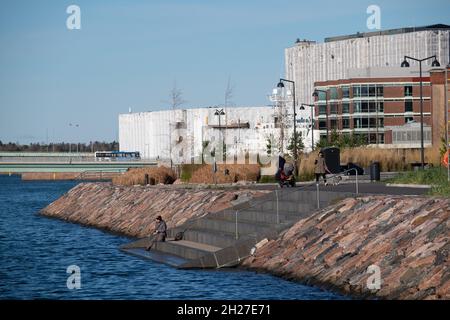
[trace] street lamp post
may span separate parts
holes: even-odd
[[[79,126],[79,124],[75,124],[69,123],[69,127],[71,127],[78,128]],[[69,154],[72,154],[71,153],[71,144],[69,141]],[[72,156],[70,155],[69,159],[70,163],[72,162]],[[77,144],[77,155],[78,153],[78,142]]]
[[[69,125],[70,127],[79,128],[79,124],[75,124],[69,123]],[[71,144],[69,144],[69,154],[71,151]],[[77,154],[78,152],[78,142],[77,144]]]
[[[221,134],[221,116],[224,115],[225,115],[225,113],[223,109],[216,109],[214,113],[214,115],[218,116],[219,122],[219,133],[222,139],[223,139],[223,134]],[[223,152],[224,141],[221,141],[222,145],[220,146],[222,149]],[[222,157],[223,155],[223,153],[222,153]],[[223,161],[223,158],[222,159]]]
[[[410,65],[407,59],[413,60],[419,62],[420,80],[420,116],[421,122],[420,126],[421,130],[421,165],[422,171],[424,168],[424,146],[423,117],[423,92],[422,69],[422,62],[430,59],[434,59],[432,63],[432,67],[439,67],[440,65],[436,58],[436,55],[434,55],[423,59],[419,59],[407,56],[404,57],[404,61],[401,63],[401,67],[409,67]]]
[[[291,80],[280,78],[279,82],[276,86],[281,89],[285,87],[283,82],[288,82],[292,84],[293,90],[293,118],[294,126],[293,124],[294,134],[294,176],[297,176],[298,151],[297,147],[298,145],[297,141],[298,137],[297,138],[296,123],[296,110],[295,89],[295,82]]]
[[[315,105],[307,104],[303,104],[302,102],[300,109],[301,110],[305,110],[305,107],[310,107],[311,109],[311,132],[312,136],[311,141],[311,147],[313,152],[314,150],[314,111]]]
[[[315,89],[312,95],[313,97],[317,97],[319,96],[318,92],[326,93],[325,94],[326,108],[326,138],[328,143],[329,141],[329,131],[328,114],[328,91],[326,90]],[[319,113],[320,115],[320,112]]]

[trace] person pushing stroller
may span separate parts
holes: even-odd
[[[279,157],[279,167],[276,176],[276,178],[278,181],[280,188],[282,188],[285,186],[295,187],[296,183],[294,173],[294,164],[287,162],[283,157]]]

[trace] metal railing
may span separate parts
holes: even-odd
[[[281,224],[280,223],[279,208],[279,203],[280,199],[287,195],[303,191],[307,188],[316,185],[317,209],[320,209],[320,192],[319,183],[313,182],[299,187],[295,187],[290,190],[282,192],[280,197],[278,191],[280,190],[275,189],[276,213],[276,217],[277,225]],[[238,226],[239,222],[238,219],[239,213],[243,212],[261,205],[268,202],[273,201],[273,198],[266,199],[261,201],[256,200],[256,202],[249,206],[241,209],[235,210],[235,239],[238,240],[239,238],[239,230]],[[358,170],[356,168],[352,168],[341,172],[327,177],[327,180],[332,179],[339,176],[343,176],[350,172],[354,170],[356,174],[355,177],[355,187],[356,195],[360,194],[359,193]]]

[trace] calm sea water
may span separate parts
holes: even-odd
[[[343,297],[316,288],[305,286],[268,275],[244,271],[236,269],[223,271],[178,270],[165,265],[141,259],[125,254],[118,249],[120,245],[130,241],[130,239],[54,219],[49,219],[38,215],[38,211],[74,186],[75,182],[24,182],[17,176],[0,176],[0,299],[342,299]],[[81,271],[81,289],[67,289],[67,280],[70,275],[66,272],[69,265],[79,266]]]

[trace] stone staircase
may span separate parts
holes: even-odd
[[[169,264],[178,268],[218,268],[235,266],[251,254],[251,250],[261,241],[265,239],[275,239],[282,232],[290,227],[301,219],[307,217],[317,210],[317,204],[316,191],[304,190],[300,188],[293,189],[281,189],[222,211],[209,214],[201,218],[190,220],[183,225],[168,230],[168,239],[164,242],[155,242],[149,252],[144,249],[152,243],[150,238],[141,239],[121,247],[125,252],[145,258]],[[320,207],[323,208],[338,199],[355,196],[351,193],[333,192],[320,191]],[[183,240],[177,241],[172,240],[179,231],[184,233]]]

